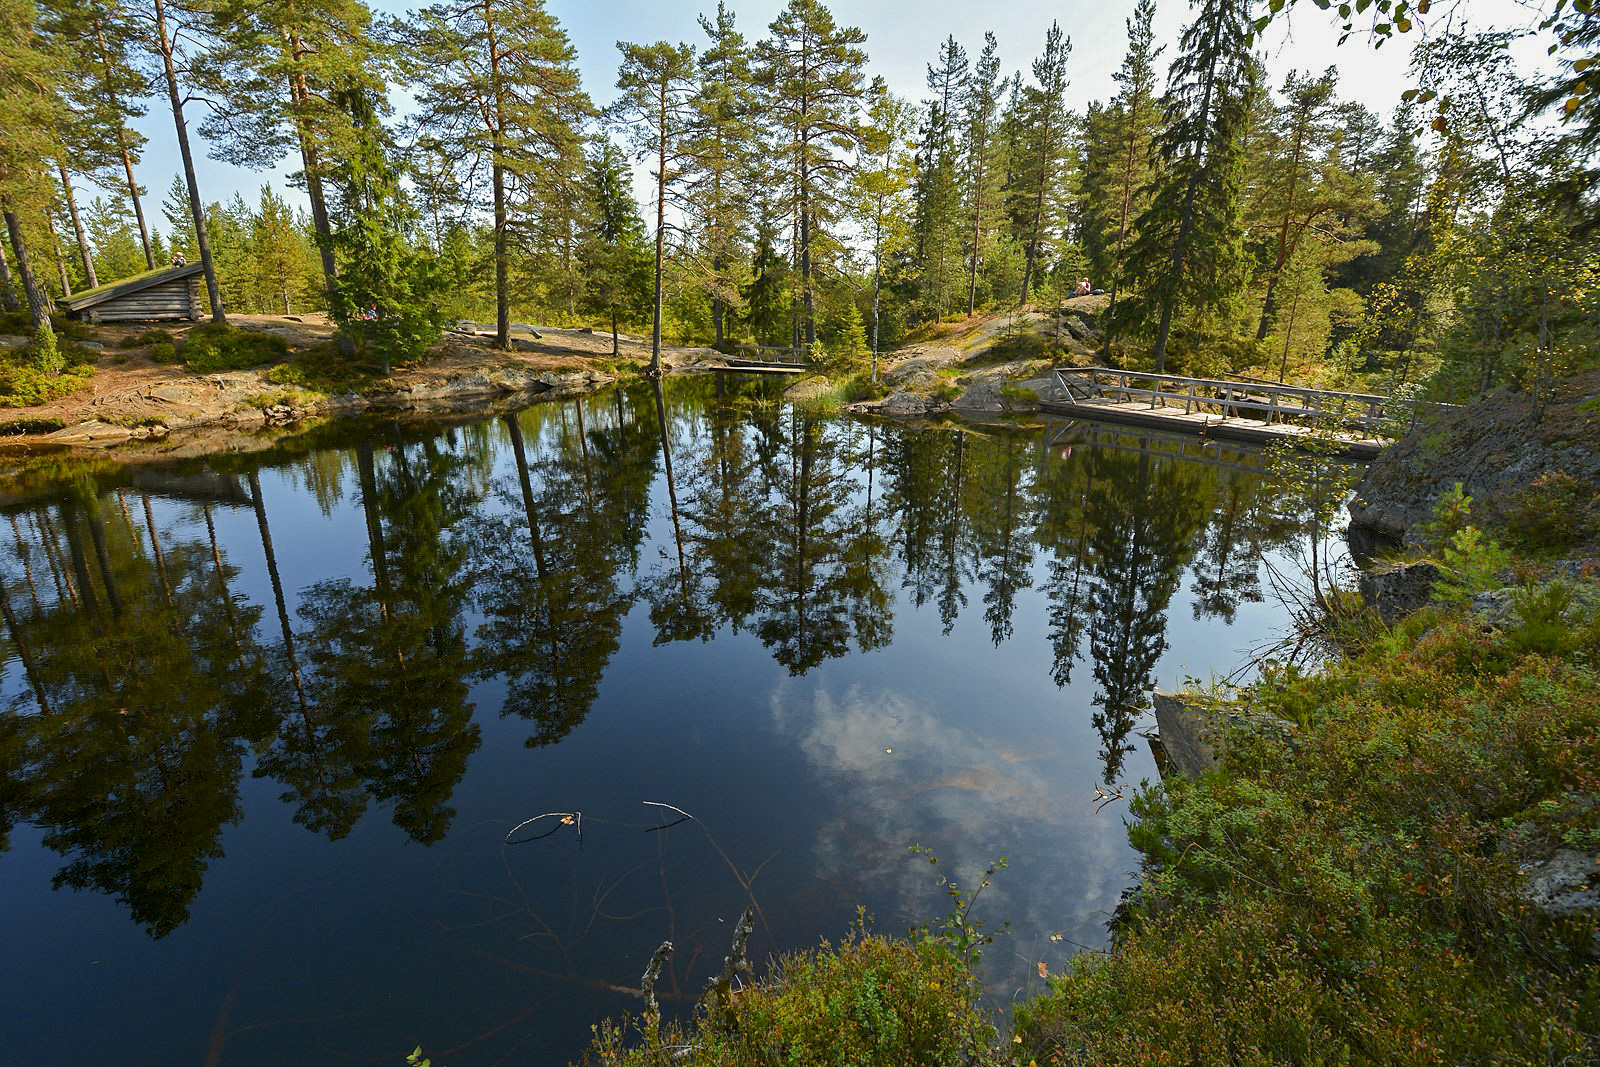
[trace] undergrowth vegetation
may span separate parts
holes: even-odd
[[[930,939],[890,939],[857,928],[838,945],[785,956],[771,963],[769,977],[734,998],[726,1018],[715,1021],[703,1014],[687,1027],[672,1023],[657,1027],[649,1018],[602,1023],[582,1062],[594,1066],[637,1067],[666,1063],[694,1067],[725,1064],[805,1064],[820,1067],[857,1067],[864,1064],[955,1064],[983,1056],[991,1046],[994,1032],[978,1008],[976,982],[947,946]]]
[[[281,360],[289,354],[287,342],[279,337],[240,330],[224,323],[211,322],[195,328],[189,334],[180,351],[186,366],[195,373],[211,373],[249,368]]]

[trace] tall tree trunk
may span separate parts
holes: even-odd
[[[297,117],[295,124],[320,260],[330,303],[333,297],[337,275],[337,265],[331,245],[331,224],[327,209],[320,165],[320,151],[306,122],[298,116],[311,97],[304,72],[305,44],[298,34],[284,30],[284,38],[290,49],[292,64],[288,85],[291,106]]]
[[[495,15],[490,0],[483,0],[483,16],[487,32],[494,111],[492,137],[492,165],[496,315],[496,348],[510,350],[509,315],[508,212],[506,200],[504,160],[504,139],[507,128],[500,71],[501,58],[496,30]]]
[[[127,128],[119,122],[117,133],[127,188],[139,229],[142,247],[148,269],[154,269],[156,265],[153,247],[143,209],[140,190],[134,175],[132,154],[127,142]],[[104,95],[113,113],[119,116],[124,113],[115,86],[115,79],[110,52],[106,39],[102,20],[95,18],[94,26],[100,61]]]
[[[980,160],[976,168],[974,180],[974,199],[971,259],[969,273],[969,293],[968,316],[975,314],[976,280],[980,261],[981,227],[982,220],[984,169]],[[974,146],[974,152],[981,154],[983,146]]]
[[[526,516],[530,531],[531,546],[534,554],[536,571],[541,581],[546,577],[547,570],[535,503],[520,424],[515,414],[509,414],[503,417],[511,440]]]
[[[54,257],[58,272],[58,276],[63,296],[72,296],[71,282],[67,268],[65,256],[53,215],[47,212],[46,216],[47,228],[51,238]]]
[[[89,289],[97,288],[99,284],[93,262],[91,250],[77,204],[69,173],[64,164],[57,164],[65,200],[73,227],[77,246],[85,273],[86,283]]]
[[[9,239],[17,260],[17,270],[21,280],[33,328],[50,330],[49,303],[38,283],[32,267],[25,238],[16,212],[8,203],[3,212]],[[0,177],[5,169],[0,165]]]
[[[296,652],[291,625],[270,531],[258,474],[253,471],[247,477],[261,543],[268,568],[286,654],[290,665],[292,678],[301,706],[305,706],[306,700],[301,669]]]
[[[0,242],[0,309],[10,313],[17,312],[22,309],[17,297],[8,257],[5,252],[5,242]]]
[[[1041,147],[1039,183],[1018,306],[1026,305],[1034,271],[1040,232],[1042,226],[1045,195],[1049,180],[1049,164],[1052,129],[1047,115],[1041,137]]]
[[[179,85],[174,57],[174,41],[167,27],[165,0],[154,0],[159,44],[176,134],[179,145],[197,243],[201,259],[213,322],[225,323],[226,319],[205,220],[184,113],[184,102]]]
[[[48,699],[29,649],[23,638],[18,621],[10,605],[8,592],[0,585],[0,613],[3,617],[13,644],[17,649],[42,714],[47,716],[52,714]]]
[[[658,378],[661,373],[662,321],[663,300],[662,296],[664,255],[667,143],[667,93],[664,81],[659,96],[660,105],[659,120],[657,198],[657,223],[655,237],[654,291],[652,337],[652,351],[650,374]]]

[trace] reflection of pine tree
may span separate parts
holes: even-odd
[[[1264,598],[1257,566],[1261,553],[1258,528],[1254,521],[1259,505],[1260,480],[1235,471],[1228,476],[1225,487],[1218,494],[1217,507],[1206,529],[1193,568],[1194,618],[1215,617],[1231,625],[1241,603],[1261,603]]]
[[[879,455],[877,427],[868,426],[866,451],[852,456],[851,469],[865,469],[865,492],[858,492],[852,518],[845,520],[848,531],[841,555],[841,583],[849,599],[852,628],[857,649],[864,652],[887,646],[893,635],[892,598],[889,590],[888,545],[883,529],[883,505],[876,495],[882,491],[877,483],[877,466]],[[852,443],[859,449],[859,433]]]
[[[1008,434],[986,441],[986,447],[975,451],[963,501],[970,525],[976,578],[985,584],[985,620],[989,623],[993,642],[997,647],[1013,633],[1012,617],[1018,592],[1031,586],[1033,512],[1027,479],[1032,469],[1026,458],[1027,439],[1019,434]]]
[[[681,413],[662,422],[676,431],[668,452],[668,437],[663,433],[663,455],[674,459],[668,487],[675,543],[665,573],[653,576],[645,585],[659,644],[675,640],[708,639],[718,626],[726,624],[737,634],[756,609],[756,592],[768,578],[768,547],[771,539],[760,460],[743,412],[732,404],[708,399],[695,382],[676,383],[672,395],[705,403],[698,421]]]
[[[236,570],[221,564],[221,595],[208,548],[197,542],[147,545],[124,500],[104,501],[86,485],[79,485],[63,510],[63,527],[37,520],[44,557],[61,561],[58,598],[38,597],[38,607],[19,618],[7,609],[19,637],[40,654],[35,661],[38,689],[49,711],[9,716],[0,743],[12,792],[0,804],[43,828],[44,842],[67,858],[54,883],[113,895],[155,937],[165,936],[184,922],[211,859],[221,856],[221,828],[240,816],[237,788],[245,751],[266,733],[271,696],[263,653],[250,636],[261,610],[247,606],[226,590]],[[115,606],[116,616],[88,610],[103,603]],[[64,530],[71,543],[63,552],[55,537]]]
[[[308,647],[315,688],[333,721],[365,723],[366,741],[356,762],[369,794],[380,802],[393,801],[393,821],[412,838],[427,844],[443,838],[453,813],[448,801],[479,741],[466,686],[467,650],[461,617],[466,601],[465,542],[452,532],[474,503],[465,489],[464,460],[428,439],[419,446],[395,445],[390,463],[376,473],[365,449],[360,456],[362,491],[375,585],[361,588],[345,579],[322,582],[304,591],[300,610],[310,629]]]
[[[1093,526],[1088,545],[1093,564],[1089,634],[1094,677],[1097,684],[1093,722],[1101,737],[1105,780],[1112,783],[1120,773],[1123,757],[1133,749],[1126,741],[1144,691],[1149,687],[1157,662],[1166,648],[1166,611],[1209,505],[1202,469],[1179,462],[1093,450],[1086,458],[1089,489],[1084,500]]]
[[[508,685],[502,714],[520,716],[536,725],[526,744],[534,747],[556,743],[583,721],[597,696],[603,673],[619,645],[621,625],[632,599],[618,589],[617,574],[638,552],[658,442],[653,416],[640,428],[620,391],[614,397],[594,401],[580,430],[576,411],[569,426],[539,407],[504,420],[517,476],[512,487],[501,491],[515,506],[509,517],[480,518],[474,525],[479,567],[475,580],[484,621],[478,626],[474,668],[478,676],[504,675]],[[535,455],[531,461],[523,427],[533,426]],[[651,410],[634,402],[632,412]],[[615,401],[614,417],[604,410]]]
[[[904,586],[910,590],[913,604],[919,609],[937,594],[937,548],[945,517],[940,507],[947,463],[953,458],[957,432],[943,427],[885,427],[882,465],[886,487],[885,503],[887,512],[899,515],[900,554],[905,573]]]
[[[1090,616],[1088,598],[1089,542],[1092,526],[1085,499],[1089,486],[1089,467],[1080,454],[1079,460],[1045,461],[1035,483],[1039,521],[1037,536],[1040,547],[1052,553],[1045,584],[1052,658],[1051,675],[1058,687],[1064,688],[1070,684],[1072,669],[1080,657],[1081,638]]]
[[[850,624],[839,559],[843,538],[843,512],[849,489],[842,467],[838,440],[816,419],[790,409],[788,470],[776,480],[769,519],[773,530],[771,580],[758,593],[760,616],[756,631],[765,645],[774,650],[774,658],[798,676],[825,660],[847,652]]]

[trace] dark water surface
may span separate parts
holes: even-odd
[[[986,959],[999,1002],[1026,995],[1081,948],[1105,944],[1105,921],[1135,869],[1118,802],[1097,813],[1094,790],[1155,776],[1136,706],[1148,688],[1229,671],[1285,623],[1263,576],[1306,543],[1306,516],[1249,455],[1064,424],[980,431],[810,418],[772,402],[713,399],[708,380],[669,383],[663,424],[648,386],[531,407],[514,417],[446,427],[372,423],[327,430],[301,449],[182,465],[79,468],[12,486],[0,524],[7,624],[0,697],[0,1027],[8,1059],[27,1064],[396,1064],[418,1042],[446,1065],[560,1062],[580,1049],[594,1020],[638,1004],[625,995],[662,939],[674,941],[668,1005],[683,1011],[720,961],[742,908],[758,905],[755,956],[841,936],[862,904],[892,934],[943,913],[943,898],[907,845],[927,845],[969,882],[992,856],[1011,860],[980,910],[1013,926]]]

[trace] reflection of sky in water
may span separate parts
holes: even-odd
[[[0,742],[0,825],[14,819],[0,877],[1,1009],[14,1054],[28,1062],[183,1062],[224,1047],[222,1062],[346,1062],[405,1053],[419,1041],[451,1065],[571,1055],[595,1018],[633,1005],[609,987],[630,986],[663,936],[679,947],[663,988],[678,1011],[720,961],[733,920],[752,898],[761,908],[756,954],[838,938],[862,904],[888,934],[937,919],[949,906],[911,844],[927,845],[968,890],[992,858],[1010,859],[978,909],[991,928],[1013,927],[985,956],[999,1003],[1038,987],[1037,963],[1059,969],[1079,946],[1095,947],[1136,863],[1122,828],[1125,801],[1096,812],[1094,786],[1153,777],[1153,761],[1120,697],[1230,669],[1284,617],[1259,588],[1261,553],[1281,555],[1299,534],[1288,506],[1247,471],[1182,462],[1127,434],[1045,436],[798,420],[774,407],[719,418],[697,382],[668,390],[674,482],[669,493],[649,391],[536,407],[520,416],[527,484],[503,420],[437,435],[378,425],[365,456],[335,430],[320,451],[260,461],[261,507],[195,499],[192,482],[106,482],[98,499],[47,495],[48,506],[13,508],[21,540],[0,562],[58,715],[37,717],[26,672],[8,647],[0,693],[16,709]],[[55,603],[77,573],[98,589],[108,567],[125,608],[110,631]],[[540,811],[583,811],[585,827],[507,848],[506,830]],[[87,891],[51,890],[56,873],[81,860],[96,874]],[[661,832],[648,799],[680,806],[696,819]],[[281,573],[282,617],[266,562],[264,523]],[[71,1024],[84,1002],[101,1004],[95,1029]],[[149,556],[146,521],[161,533],[164,572]],[[236,616],[214,598],[221,559]],[[252,461],[218,461],[244,487]]]

